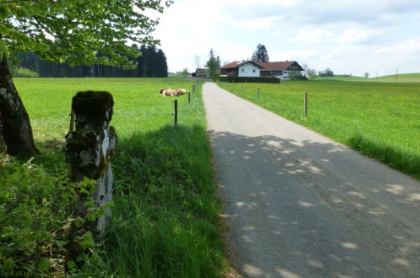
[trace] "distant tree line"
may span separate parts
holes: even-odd
[[[324,77],[332,77],[334,76],[334,72],[329,68],[328,68],[324,71],[320,71],[318,74],[319,76]]]
[[[35,54],[31,52],[23,53],[17,53],[16,58],[24,60],[16,67],[29,69],[31,71],[38,73],[40,77],[167,77],[168,75],[167,59],[163,51],[153,46],[148,46],[142,45],[138,50],[143,54],[136,58],[129,58],[129,59],[138,63],[137,68],[128,70],[118,67],[108,66],[97,64],[93,64],[89,66],[81,65],[72,67],[65,63],[54,63],[42,60]],[[98,52],[97,56],[101,58],[104,54]],[[131,47],[139,48],[135,44]]]

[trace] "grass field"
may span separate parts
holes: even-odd
[[[372,82],[379,82],[400,83],[420,83],[420,74],[418,73],[414,73],[412,74],[401,74],[395,75],[381,76],[377,78],[375,75],[375,77],[371,75],[369,78],[352,76],[350,77],[335,76],[333,77],[317,77],[316,80],[319,81],[331,80],[336,81],[345,81]]]
[[[364,154],[372,157],[408,174],[420,179],[420,85],[409,83],[368,83],[364,82],[318,81],[308,82],[285,82],[281,84],[235,84],[235,88],[230,84],[218,84],[223,88],[227,89],[241,97],[250,101],[286,118],[308,127],[337,141],[345,144]],[[308,116],[304,118],[304,92],[308,92]],[[261,89],[257,99],[257,88]],[[241,85],[244,90],[241,94]]]
[[[45,165],[46,171],[53,168],[58,163],[64,161],[62,150],[65,135],[69,129],[71,98],[80,90],[105,90],[111,92],[115,102],[113,118],[110,124],[116,127],[118,138],[117,154],[112,159],[114,178],[114,206],[107,236],[99,253],[103,265],[86,266],[85,273],[95,277],[220,277],[223,270],[223,245],[219,229],[219,203],[214,191],[214,183],[211,161],[211,151],[206,135],[205,113],[201,96],[201,84],[192,95],[190,104],[187,95],[176,98],[162,97],[158,92],[161,87],[185,88],[190,92],[194,82],[179,78],[155,79],[22,79],[16,78],[15,83],[30,116],[37,147],[43,152],[35,157],[32,163]],[[178,99],[178,126],[174,128],[174,99]]]
[[[45,165],[45,170],[52,175],[57,164],[64,161],[62,149],[65,135],[69,129],[71,98],[80,90],[106,90],[113,94],[115,103],[112,124],[116,129],[119,138],[117,154],[112,160],[114,176],[114,206],[107,236],[100,250],[96,250],[100,257],[99,264],[88,265],[85,274],[94,277],[221,277],[226,267],[223,263],[223,245],[220,233],[219,202],[214,193],[214,182],[211,162],[211,151],[206,135],[205,113],[201,96],[201,87],[192,95],[190,105],[187,96],[179,97],[178,127],[174,128],[173,107],[173,98],[165,98],[157,93],[160,87],[183,87],[190,90],[193,82],[178,78],[156,79],[35,79],[17,78],[15,84],[29,113],[37,146],[43,152],[33,159],[32,163]],[[321,79],[309,82],[285,82],[281,84],[234,84],[218,84],[234,93],[271,111],[352,147],[361,152],[420,179],[420,85],[411,83],[357,82],[346,82]],[[307,118],[303,116],[303,98],[305,90],[309,97],[309,109]],[[257,99],[257,88],[261,93]],[[418,78],[414,75],[406,78]]]

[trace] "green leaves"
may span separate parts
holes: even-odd
[[[81,246],[84,251],[85,249],[89,247],[90,248],[94,247],[95,243],[91,232],[89,231],[85,233],[81,238],[80,246]]]
[[[30,161],[22,165],[15,162],[5,165],[0,165],[0,273],[5,270],[16,270],[29,265],[44,273],[49,272],[53,260],[55,269],[64,268],[63,264],[56,264],[57,257],[64,257],[66,251],[65,247],[73,234],[81,234],[85,232],[83,226],[86,220],[81,217],[72,218],[71,204],[75,200],[74,195],[79,188],[78,184],[69,183],[67,179],[67,167],[63,165],[58,166],[56,177],[45,171],[42,166],[36,166]],[[78,241],[83,249],[93,246],[94,242],[91,233],[81,237]],[[89,219],[94,221],[99,210],[93,202],[87,202],[90,214]],[[83,182],[85,187],[93,187],[94,181],[87,179]],[[54,258],[49,258],[47,254],[54,254]],[[86,194],[91,195],[88,189]]]
[[[6,25],[5,24],[1,24],[0,22],[0,32],[2,35],[3,36],[8,36],[11,30],[10,28],[6,27]]]
[[[164,11],[160,0],[137,1],[81,0],[57,0],[55,1],[28,1],[1,3],[0,8],[0,32],[4,38],[8,39],[0,45],[0,50],[11,55],[15,52],[34,52],[44,59],[55,62],[66,62],[70,65],[100,63],[111,65],[125,66],[130,69],[136,66],[125,55],[136,57],[140,54],[124,44],[128,40],[147,45],[154,45],[159,43],[149,35],[158,23],[144,15],[146,10]],[[109,58],[100,60],[96,55],[97,50],[103,53]],[[165,1],[167,7],[174,1]]]
[[[15,264],[15,261],[11,258],[9,258],[5,260],[3,264],[3,265],[6,270],[10,270],[14,268]]]
[[[7,53],[7,45],[5,41],[1,40],[0,41],[0,53]]]
[[[50,268],[50,264],[48,259],[43,257],[42,259],[41,257],[38,263],[38,270],[42,271],[46,271]]]

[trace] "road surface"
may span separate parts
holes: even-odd
[[[308,277],[367,278],[381,278],[420,277],[420,183],[413,179],[361,155],[350,149],[303,127],[291,122],[233,95],[211,83],[205,83],[203,91],[209,135],[214,152],[215,165],[221,194],[224,204],[224,216],[230,227],[228,246],[231,250],[234,264],[243,277],[271,277],[294,278]]]

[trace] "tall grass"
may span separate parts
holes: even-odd
[[[206,135],[206,125],[201,93],[201,84],[191,97],[191,103],[188,103],[188,95],[177,98],[165,98],[158,94],[159,87],[185,88],[191,92],[193,82],[178,78],[155,79],[21,79],[14,80],[31,118],[36,144],[44,153],[34,158],[33,163],[42,163],[50,167],[63,160],[61,148],[69,126],[71,98],[80,90],[106,90],[113,94],[115,104],[113,118],[111,123],[116,129],[118,137],[117,155],[111,159],[114,176],[114,206],[111,220],[101,255],[106,265],[101,271],[103,277],[220,277],[222,270],[223,246],[219,230],[219,203],[214,191],[214,182],[211,162],[211,150]],[[174,99],[178,99],[178,126],[174,126]]]
[[[219,85],[238,95],[279,115],[303,125],[357,150],[362,153],[385,163],[394,168],[420,179],[420,124],[419,120],[420,112],[420,88],[419,84],[399,83],[373,83],[329,81],[316,81],[312,82],[285,82],[281,84],[235,84],[234,91],[231,85],[221,84]],[[304,118],[304,92],[308,92],[308,116]],[[260,87],[260,97],[257,99],[257,91]],[[240,86],[244,88],[240,94]]]

